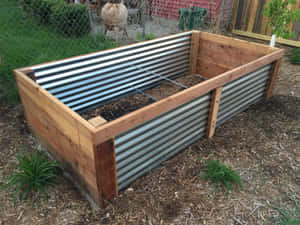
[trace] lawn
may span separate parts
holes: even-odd
[[[36,64],[74,56],[93,52],[114,47],[113,41],[105,40],[102,34],[98,34],[96,42],[90,34],[80,38],[66,38],[56,33],[53,28],[40,25],[36,23],[33,19],[29,18],[19,5],[17,0],[1,0],[0,5],[0,90],[0,98],[4,99],[9,105],[13,105],[19,102],[19,99],[17,89],[13,75],[13,69]]]

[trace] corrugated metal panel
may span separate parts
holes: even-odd
[[[209,93],[159,116],[132,129],[119,135],[115,139],[117,170],[118,184],[119,190],[123,189],[136,179],[162,163],[197,140],[205,134],[206,130],[209,111],[211,94]]]
[[[65,60],[44,65],[32,67],[35,72],[37,83],[47,90],[69,107],[76,111],[80,111],[88,109],[96,105],[100,105],[127,95],[136,92],[137,89],[143,90],[152,86],[164,80],[161,76],[172,78],[188,73],[191,41],[191,32],[186,32],[147,42],[128,46],[78,58]]]
[[[254,104],[263,99],[265,91],[266,86],[268,81],[271,67],[271,65],[268,65],[261,68],[227,84],[223,87],[221,99],[221,103],[219,109],[217,124],[218,127],[225,122],[229,120],[239,113],[247,109],[250,105]]]

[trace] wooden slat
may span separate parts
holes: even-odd
[[[270,79],[268,85],[266,89],[265,96],[265,100],[269,100],[272,96],[276,81],[278,76],[281,63],[281,59],[278,60],[274,63],[270,73]]]
[[[267,0],[260,0],[259,3],[256,15],[254,27],[252,31],[259,34],[260,30],[262,23],[263,14],[265,2]]]
[[[211,102],[210,111],[208,120],[207,137],[210,138],[214,135],[216,127],[216,125],[218,114],[220,102],[221,101],[222,87],[219,87],[214,90],[212,95]]]
[[[190,88],[162,100],[140,109],[134,112],[121,117],[102,126],[96,129],[95,138],[95,144],[100,144],[125,131],[166,112],[173,109],[206,93],[212,90],[240,77],[276,60],[282,57],[285,51],[279,49],[265,56],[264,56],[249,63],[234,69],[226,72],[218,76],[203,82]]]
[[[257,8],[258,10],[258,5],[259,1],[257,0],[253,0],[251,5],[250,12],[250,17],[248,23],[247,31],[250,32],[253,30],[255,20],[256,16]]]
[[[235,29],[237,18],[238,12],[239,0],[235,0],[233,5],[232,14],[230,25],[230,31],[233,29]]]
[[[251,6],[252,2],[253,1],[247,0],[246,0],[243,11],[242,25],[241,29],[243,30],[247,30],[249,19],[249,10]]]
[[[200,33],[200,39],[196,73],[201,75],[207,78],[210,78],[247,63],[267,54],[270,50],[269,46],[259,44],[259,45],[245,41],[230,38],[212,34],[204,34]]]
[[[190,63],[189,74],[194,74],[196,73],[197,61],[198,53],[199,49],[200,35],[200,31],[193,31],[192,34],[191,44],[190,57]]]
[[[239,6],[238,4],[237,14],[235,26],[236,29],[242,29],[242,21],[244,14],[243,15],[244,10],[244,6],[246,2],[246,0],[239,0]]]
[[[118,197],[118,193],[117,178],[116,167],[115,152],[114,141],[115,140],[111,139],[95,146],[94,151],[95,149],[95,160],[96,176],[98,188],[101,192],[102,197],[103,201],[102,201],[101,205],[105,205],[107,201],[112,199],[113,198]]]
[[[267,34],[267,30],[266,26],[269,20],[269,18],[265,16],[263,16],[261,25],[260,34]],[[271,0],[266,0],[266,3],[265,4],[269,3]],[[263,10],[264,12],[264,9]]]
[[[270,41],[272,37],[265,35],[253,33],[237,30],[232,30],[232,33],[253,38],[255,38],[263,40]],[[280,38],[277,38],[276,42],[278,43],[287,45],[296,47],[300,47],[300,42],[298,41],[289,40]]]

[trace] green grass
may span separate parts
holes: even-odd
[[[276,221],[276,225],[300,225],[300,207],[296,208],[298,209],[279,209],[280,216],[278,220]]]
[[[201,176],[200,177],[206,180],[209,180],[216,184],[217,189],[218,189],[222,186],[224,186],[228,191],[232,191],[233,189],[233,185],[236,185],[242,188],[242,181],[240,176],[238,172],[227,166],[217,160],[211,159],[207,160],[204,160],[206,164],[206,168],[204,171],[205,174]]]
[[[0,5],[0,78],[0,98],[3,97],[9,105],[13,105],[19,102],[19,99],[17,89],[13,75],[13,69],[56,60],[97,51],[114,47],[115,45],[112,41],[104,39],[103,34],[98,34],[96,43],[90,34],[80,38],[66,38],[55,32],[53,28],[40,25],[30,18],[28,18],[26,14],[19,6],[17,0],[1,0]]]
[[[272,207],[275,208],[279,213],[279,217],[275,219],[275,225],[300,225],[300,207],[299,203],[295,198],[294,196],[290,197],[290,198],[293,202],[295,206],[294,208],[290,209],[287,208],[287,206],[283,207]]]
[[[53,185],[57,183],[57,171],[60,166],[59,162],[50,162],[44,154],[40,154],[36,151],[27,155],[23,151],[18,154],[18,158],[17,171],[10,176],[4,180],[3,184],[0,186],[0,190],[6,189],[9,193],[14,192],[13,197],[15,204],[18,198],[21,201],[25,199],[29,193],[35,192],[40,193],[47,197],[47,195],[45,191],[45,187]]]
[[[148,33],[150,34],[145,34],[145,40],[151,40],[155,38],[155,37],[153,33]],[[143,41],[142,33],[138,33],[136,37],[137,40],[139,41]]]
[[[290,59],[292,64],[299,64],[300,66],[300,48],[294,48],[292,51]]]

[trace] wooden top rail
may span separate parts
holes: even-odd
[[[281,58],[284,54],[284,50],[274,48],[273,52],[265,56],[259,58],[253,61],[224,73],[211,79],[205,81],[197,85],[180,92],[160,101],[140,109],[134,112],[119,118],[104,125],[100,127],[96,128],[95,135],[95,144],[99,144],[112,138],[119,134],[140,124],[172,109],[180,105],[204,94],[212,90],[240,77],[261,67],[265,65],[273,62]]]

